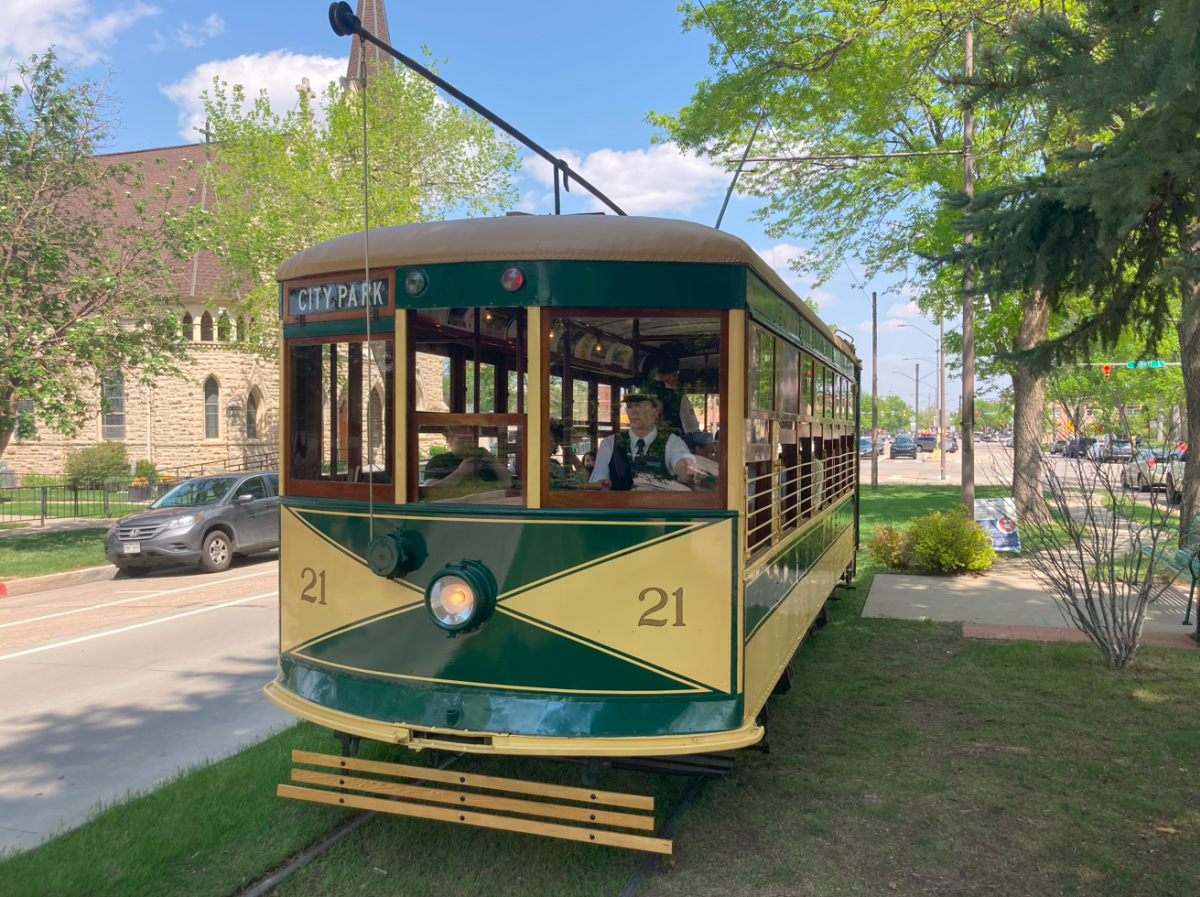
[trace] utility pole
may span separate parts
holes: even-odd
[[[974,371],[975,363],[973,297],[971,293],[974,286],[971,264],[968,260],[964,265],[962,309],[962,440],[961,502],[973,513],[975,496],[974,467]],[[974,122],[973,109],[969,106],[964,110],[963,127],[964,192],[973,199],[973,154]],[[973,72],[973,25],[965,32],[965,75],[970,76]],[[973,232],[965,232],[963,239],[965,247],[973,244]]]
[[[920,433],[919,407],[919,391],[920,387],[919,368],[919,362],[915,362],[915,374],[914,378],[915,382],[914,411],[914,439]]]
[[[938,348],[940,397],[939,408],[940,458],[940,481],[945,481],[947,477],[946,430],[946,390],[944,332],[944,313],[939,318],[939,335]]]
[[[872,392],[871,415],[871,482],[870,487],[873,491],[878,489],[878,442],[879,438],[878,417],[877,372],[878,363],[877,348],[877,297],[876,292],[872,290]]]

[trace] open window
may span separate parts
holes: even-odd
[[[421,309],[410,312],[412,392],[409,398],[410,417],[411,501],[523,505],[526,475],[524,455],[527,392],[526,311],[520,307],[460,307]]]
[[[545,340],[548,375],[544,385],[543,432],[548,465],[542,487],[545,507],[723,507],[724,459],[721,443],[721,413],[725,382],[725,312],[559,310],[547,318]]]
[[[288,494],[368,500],[371,487],[393,483],[393,341],[390,333],[373,334],[368,344],[365,335],[289,339],[287,380],[291,393],[288,417]],[[391,499],[386,491],[375,496],[376,500]]]

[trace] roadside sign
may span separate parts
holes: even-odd
[[[974,506],[974,521],[990,536],[995,552],[1017,552],[1021,550],[1014,499],[1009,498],[999,499],[976,499]]]
[[[1159,360],[1141,360],[1137,361],[1130,361],[1126,362],[1126,367],[1131,369],[1136,368],[1162,368],[1166,366],[1164,361]]]

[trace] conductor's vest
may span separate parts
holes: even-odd
[[[630,432],[624,431],[617,433],[614,438],[614,447],[610,467],[610,477],[613,491],[628,491],[632,489],[635,476],[644,474],[666,480],[671,478],[667,469],[665,448],[671,433],[659,430],[653,442],[649,443],[636,457],[632,458],[632,441]]]

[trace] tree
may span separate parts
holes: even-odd
[[[1096,346],[1114,347],[1125,333],[1137,336],[1151,355],[1169,328],[1177,335],[1186,405],[1192,415],[1200,405],[1200,160],[1195,137],[1200,125],[1200,43],[1194,39],[1200,24],[1200,5],[1185,0],[1096,0],[1079,23],[1055,14],[1041,14],[1016,30],[974,78],[981,99],[1006,104],[1015,98],[1036,104],[1044,131],[1069,122],[1075,149],[1059,154],[1060,164],[1038,177],[1012,183],[977,200],[969,225],[979,232],[978,259],[996,288],[1027,288],[1034,282],[1052,309],[1063,309],[1085,297],[1089,305],[1069,329],[1023,353],[1030,364],[1046,371],[1058,361],[1085,356]],[[1185,467],[1182,520],[1190,521],[1200,498],[1200,464]]]
[[[892,395],[879,396],[878,404],[880,429],[887,432],[896,433],[906,432],[911,428],[912,414],[912,408],[900,397]]]
[[[0,316],[0,456],[18,425],[27,426],[33,414],[52,430],[72,435],[97,406],[100,378],[108,371],[137,368],[144,379],[175,373],[190,344],[180,338],[177,313],[181,310],[171,278],[171,265],[194,247],[195,216],[179,210],[173,173],[164,173],[158,185],[146,190],[146,172],[126,165],[105,165],[92,157],[114,130],[107,84],[73,80],[51,50],[18,67],[18,82],[0,94],[0,283],[3,287],[3,312]]]
[[[208,169],[217,199],[207,241],[231,269],[234,286],[242,290],[248,318],[274,327],[277,300],[275,274],[279,264],[291,254],[328,238],[363,230],[363,104],[366,100],[369,215],[371,228],[444,218],[448,213],[491,214],[517,202],[512,177],[519,164],[516,145],[476,114],[438,100],[434,86],[407,70],[384,64],[370,69],[367,90],[344,90],[331,83],[317,104],[302,90],[297,109],[281,116],[272,112],[265,91],[247,106],[244,88],[214,79],[213,89],[203,95],[209,127],[216,137],[215,163]]]
[[[923,312],[949,322],[961,307],[961,267],[929,262],[950,253],[962,237],[953,225],[962,211],[939,201],[943,193],[962,189],[962,102],[967,90],[947,75],[963,71],[963,33],[972,28],[981,47],[997,42],[1024,17],[1041,8],[1043,0],[896,0],[864,3],[857,0],[805,0],[787,5],[722,1],[683,5],[685,28],[704,28],[715,36],[710,58],[718,74],[700,83],[690,103],[673,116],[651,115],[667,139],[715,155],[739,155],[762,111],[769,125],[758,149],[764,155],[854,156],[795,166],[760,165],[739,182],[768,202],[755,213],[773,236],[797,236],[815,251],[796,259],[795,268],[825,280],[851,256],[863,262],[868,277],[886,271],[901,276],[897,286],[913,286]],[[976,179],[982,189],[1036,173],[1043,164],[1042,150],[1059,139],[1059,132],[1038,130],[1025,98],[1009,103],[996,102],[978,112]],[[1021,515],[1044,514],[1036,460],[1045,379],[1010,360],[1005,364],[1015,381],[1017,420],[1013,491]],[[995,318],[992,332],[977,343],[983,353],[1021,352],[1044,338],[1048,322],[1043,295],[1034,290],[1009,290],[978,296],[977,318]],[[903,158],[861,158],[878,153],[909,153]],[[1060,3],[1072,13],[1081,5],[1076,0]]]

